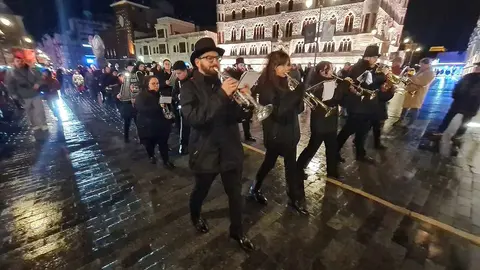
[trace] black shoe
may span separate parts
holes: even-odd
[[[374,148],[378,150],[386,150],[387,148],[385,145],[381,144],[377,145],[374,147]]]
[[[188,147],[184,146],[181,145],[179,150],[179,154],[182,155],[188,155],[189,151],[188,153]]]
[[[267,205],[268,201],[267,199],[260,190],[255,191],[253,188],[250,188],[249,194],[249,198],[250,198],[254,200],[260,204],[265,205]]]
[[[153,157],[148,158],[150,159],[150,163],[152,164],[156,164],[156,157],[155,156]]]
[[[288,205],[294,209],[297,212],[302,215],[308,216],[309,214],[308,210],[306,208],[305,203],[301,202],[297,200],[298,201],[289,201]]]
[[[356,160],[362,162],[372,164],[376,163],[374,162],[376,161],[372,158],[368,156],[365,156],[361,157],[357,157]]]
[[[230,234],[230,238],[231,238],[237,242],[243,250],[247,251],[247,252],[255,250],[255,247],[253,243],[244,235],[236,235]]]
[[[245,140],[249,142],[256,142],[256,139],[252,138],[254,137],[248,136],[250,137],[246,137]]]
[[[166,162],[164,162],[164,167],[167,169],[171,170],[175,168],[175,166],[172,162],[168,161]]]
[[[201,218],[196,219],[198,220],[194,220],[192,221],[193,225],[198,232],[201,233],[208,233],[209,231],[208,225],[205,219]]]

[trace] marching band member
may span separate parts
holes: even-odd
[[[298,177],[296,166],[296,147],[300,139],[300,132],[298,116],[304,109],[303,97],[304,95],[304,85],[300,84],[292,91],[289,87],[287,75],[291,67],[289,55],[280,49],[269,54],[267,58],[268,62],[260,78],[256,89],[259,95],[259,103],[262,105],[273,104],[273,113],[262,122],[263,126],[264,144],[266,148],[266,153],[265,158],[257,173],[255,181],[251,187],[249,192],[249,196],[261,204],[266,204],[267,200],[260,190],[265,178],[275,165],[276,161],[279,156],[283,156],[284,158],[286,180],[288,189],[287,194],[290,200],[289,205],[299,213],[305,215],[309,215],[306,206],[303,180]]]
[[[341,163],[345,160],[340,156],[340,151],[348,138],[355,133],[356,160],[365,162],[374,163],[373,159],[367,156],[364,146],[365,138],[371,126],[371,120],[377,106],[378,98],[371,99],[368,95],[364,96],[360,96],[355,88],[349,84],[348,80],[344,80],[339,86],[346,93],[344,101],[348,114],[346,122],[337,136],[338,150],[339,148],[338,158]],[[376,90],[386,81],[385,75],[379,76],[374,76],[372,72],[379,57],[379,47],[375,45],[371,45],[366,48],[362,59],[353,65],[349,72],[348,77],[354,80],[354,85],[359,85],[365,89]],[[359,82],[360,77],[365,77],[364,82]]]
[[[219,60],[224,53],[224,49],[217,47],[212,38],[203,38],[196,42],[190,61],[196,66],[191,79],[184,83],[181,89],[181,112],[191,127],[191,133],[189,145],[190,158],[189,162],[190,168],[195,172],[195,186],[190,198],[191,219],[196,230],[206,234],[209,230],[206,220],[201,217],[201,210],[203,202],[216,176],[220,174],[229,203],[230,221],[230,237],[238,242],[244,250],[253,250],[254,246],[244,233],[242,223],[242,204],[243,200],[241,192],[242,186],[241,180],[244,155],[238,124],[241,120],[243,109],[231,97],[237,89],[238,81],[232,78],[226,79],[222,84],[218,78]],[[251,94],[247,87],[239,90],[246,94]]]
[[[252,120],[253,114],[251,110],[248,116],[242,123],[245,141],[255,142],[256,141],[252,136],[250,130],[250,124]],[[240,57],[236,59],[236,63],[234,66],[234,72],[238,73],[238,78],[242,74],[247,71],[247,69],[245,65],[244,58]]]
[[[188,73],[187,67],[184,61],[176,61],[173,66],[173,70],[176,76],[176,80],[172,90],[172,94],[174,101],[173,103],[174,109],[178,111],[179,118],[180,122],[180,145],[179,152],[182,156],[188,154],[188,144],[190,133],[190,127],[186,121],[181,113],[180,98],[180,90],[183,85],[187,82],[190,77]]]
[[[303,171],[314,156],[323,142],[325,142],[327,171],[327,176],[333,178],[339,178],[337,154],[338,153],[337,144],[338,112],[337,108],[333,109],[333,113],[327,116],[325,110],[321,108],[316,108],[315,110],[311,110],[310,125],[311,133],[309,142],[307,146],[302,152],[299,157],[297,163],[298,168],[305,178],[305,174]],[[323,82],[319,87],[313,90],[312,94],[320,100],[322,100],[324,89],[331,88],[334,89],[327,89],[333,91],[336,87],[335,81],[332,76],[333,72],[333,64],[327,61],[322,61],[316,66],[308,84],[310,86]],[[342,98],[342,91],[335,91],[333,98],[329,100],[323,101],[327,106],[332,107],[339,105]]]

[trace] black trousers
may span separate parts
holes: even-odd
[[[371,122],[371,126],[373,134],[374,145],[375,147],[379,147],[381,144],[381,132],[383,128],[384,121],[382,120],[376,119],[372,119]]]
[[[136,119],[135,115],[131,115],[133,116],[125,116],[123,117],[124,123],[124,139],[127,140],[129,139],[129,132],[132,120],[132,118],[136,125]]]
[[[366,153],[364,146],[365,138],[370,128],[371,124],[370,118],[366,115],[355,115],[349,114],[345,124],[342,128],[337,137],[338,151],[340,151],[346,141],[351,135],[355,134],[355,139],[356,157],[360,158],[365,157]]]
[[[155,155],[155,149],[158,144],[159,148],[159,149],[161,157],[164,163],[168,162],[169,160],[169,150],[168,143],[169,133],[165,132],[165,134],[162,134],[156,137],[147,138],[143,138],[142,140],[142,144],[143,144],[146,150],[149,157],[154,157]]]
[[[330,132],[328,133],[319,133],[315,134],[312,132],[308,145],[302,152],[299,157],[297,161],[297,165],[298,169],[305,169],[315,155],[322,143],[325,143],[326,156],[327,176],[338,177],[338,164],[337,155],[338,151],[337,142],[337,132]]]
[[[287,186],[287,194],[291,201],[301,201],[305,199],[304,183],[303,179],[299,178],[297,173],[296,150],[296,146],[292,147],[292,148],[280,151],[279,149],[271,148],[267,148],[264,160],[259,169],[256,176],[256,180],[253,187],[254,190],[260,190],[264,180],[268,174],[274,167],[277,160],[281,154],[284,158],[285,175]]]
[[[456,114],[458,113],[457,110],[450,108],[446,115],[445,116],[441,124],[438,129],[438,132],[442,133],[446,130]],[[466,125],[473,117],[467,116],[469,117],[464,116],[463,118],[462,125],[458,130],[455,136],[459,137],[465,134],[467,130],[467,126]]]
[[[250,130],[250,126],[251,118],[247,118],[249,119],[245,119],[242,123],[244,135],[245,139],[252,137],[251,134]]]
[[[226,193],[228,197],[230,222],[231,222],[230,229],[230,233],[234,235],[243,235],[242,217],[243,198],[241,194],[242,184],[241,185],[242,173],[241,166],[240,168],[219,173]],[[197,173],[195,176],[195,185],[190,197],[190,205],[191,217],[193,221],[197,220],[201,214],[201,209],[204,201],[207,196],[211,186],[218,173]]]
[[[180,144],[182,147],[183,148],[188,147],[189,138],[190,134],[190,127],[186,122],[182,115],[180,118]]]

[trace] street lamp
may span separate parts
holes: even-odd
[[[1,23],[6,26],[11,26],[13,24],[9,19],[2,17],[0,19],[0,23]]]
[[[419,52],[423,49],[420,47],[419,47],[415,49],[415,52]]]
[[[406,43],[408,43],[412,40],[409,38],[405,38],[403,42]]]
[[[24,37],[23,40],[28,43],[32,43],[34,41],[32,39],[28,37]]]

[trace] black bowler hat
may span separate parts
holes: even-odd
[[[172,69],[175,70],[187,70],[187,67],[184,61],[179,61],[181,60],[177,61],[173,64],[173,65]]]
[[[236,64],[245,64],[244,59],[243,57],[238,57],[240,58],[236,58]]]
[[[366,47],[363,57],[380,57],[379,48],[377,45],[370,45]]]
[[[194,50],[191,55],[190,60],[190,61],[194,67],[195,65],[195,60],[205,53],[213,51],[218,53],[220,57],[224,55],[225,50],[219,47],[217,47],[213,39],[208,37],[204,37],[199,40],[195,43],[195,47]]]

